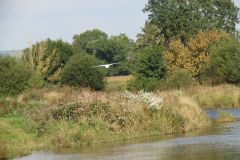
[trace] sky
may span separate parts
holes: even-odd
[[[7,50],[17,50],[26,48],[38,41],[40,41],[48,38],[55,39],[62,39],[65,41],[72,42],[73,35],[81,33],[85,31],[97,28],[105,32],[110,35],[117,35],[121,33],[126,33],[130,38],[135,39],[137,34],[141,32],[141,29],[144,25],[148,14],[141,12],[148,0],[0,0],[0,51]],[[240,7],[240,0],[235,0],[236,4]]]

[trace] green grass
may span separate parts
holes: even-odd
[[[29,122],[22,117],[18,116],[9,116],[7,117],[0,117],[0,159],[2,158],[6,158],[6,157],[10,158],[23,155],[29,154],[34,147],[35,145],[34,139],[36,138],[34,133],[30,126],[29,127]]]

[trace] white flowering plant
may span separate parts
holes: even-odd
[[[137,103],[145,103],[148,107],[148,109],[160,110],[162,108],[163,104],[163,98],[157,96],[151,92],[140,91],[136,94],[134,94],[128,91],[125,92],[125,97]]]

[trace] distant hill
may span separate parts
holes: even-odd
[[[6,51],[0,51],[0,56],[8,56],[21,57],[21,56],[23,52],[23,50],[10,50]]]

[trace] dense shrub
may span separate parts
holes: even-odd
[[[143,90],[148,91],[155,91],[153,90],[157,89],[158,85],[158,79],[154,78],[143,78],[145,77],[141,78],[134,79],[128,82],[127,87],[128,90],[133,91]]]
[[[94,57],[86,54],[80,53],[75,55],[69,60],[69,61],[64,68],[64,71],[63,71],[61,83],[64,84],[75,87],[89,87],[95,90],[102,90],[104,87],[104,74],[105,74],[103,70],[97,67],[93,67],[98,64],[98,60]]]
[[[28,69],[26,65],[20,62],[15,59],[10,57],[5,57],[7,58],[0,58],[0,96],[10,96],[19,94],[21,92],[29,87],[29,80],[31,79],[32,73],[30,69]]]
[[[193,84],[194,82],[191,74],[185,70],[183,69],[179,69],[177,70],[170,75],[163,81],[161,83],[161,88],[168,89],[179,89],[184,88]]]
[[[166,68],[163,60],[163,56],[164,48],[161,46],[150,46],[138,50],[135,54],[135,66],[133,69],[134,79],[130,81],[129,82],[127,87],[129,91],[130,90],[135,91],[140,90],[151,91],[155,90],[158,86],[158,81],[164,78],[166,74]]]
[[[210,55],[210,59],[202,75],[202,78],[213,84],[226,83],[232,83],[239,84],[240,82],[240,43],[238,39],[234,38],[229,38],[231,39],[224,40],[220,42],[217,46],[213,47],[211,52]]]

